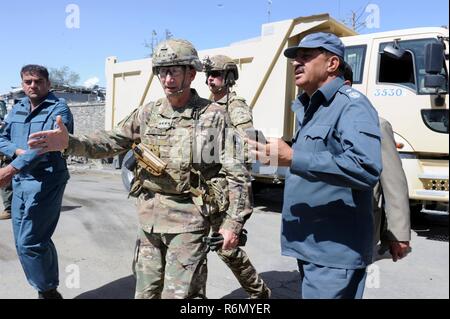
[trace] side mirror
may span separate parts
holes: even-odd
[[[442,70],[443,66],[444,54],[444,46],[440,43],[428,43],[425,47],[425,70],[426,74],[424,80],[424,87],[429,88],[434,88],[438,89],[444,86],[446,80],[444,76],[440,74]]]
[[[444,48],[442,44],[440,43],[428,43],[425,47],[425,72],[428,74],[439,74],[442,70],[443,66],[444,54]]]
[[[437,74],[426,74],[424,78],[424,87],[427,88],[442,88],[445,84],[445,78],[443,75]]]
[[[396,59],[401,59],[404,55],[406,51],[400,47],[397,41],[393,41],[395,42],[389,44],[384,48],[383,53],[384,53],[390,57]]]

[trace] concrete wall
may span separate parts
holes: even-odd
[[[105,103],[104,102],[100,103],[94,103],[72,104],[68,104],[74,117],[74,132],[76,135],[85,134],[89,134],[93,132],[98,129],[104,129],[105,117]]]

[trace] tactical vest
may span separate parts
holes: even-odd
[[[160,99],[155,103],[146,107],[151,108],[149,115],[145,118],[141,124],[141,142],[145,144],[163,161],[168,164],[164,173],[160,176],[155,176],[143,169],[139,167],[137,174],[139,182],[143,188],[153,192],[178,195],[191,193],[192,180],[196,179],[192,171],[192,165],[195,122],[199,119],[200,112],[204,112],[209,102],[199,99],[199,104],[194,108],[187,108],[179,114],[176,110],[171,117],[164,116],[162,111],[166,103],[165,99]]]

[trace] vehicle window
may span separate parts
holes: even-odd
[[[426,126],[432,130],[439,133],[444,133],[449,134],[449,114],[448,110],[434,109],[430,109],[428,110],[421,110],[422,118]]]
[[[425,69],[425,45],[431,42],[438,42],[437,39],[429,38],[431,39],[426,39],[399,41],[398,43],[400,47],[406,50],[406,51],[403,57],[399,59],[394,58],[382,53],[384,48],[392,42],[388,42],[380,44],[379,53],[380,51],[380,59],[378,75],[378,83],[389,83],[400,84],[408,87],[421,94],[430,94],[435,93],[435,89],[426,88],[424,87]],[[448,91],[448,80],[441,89]],[[444,67],[441,74],[448,78],[446,69]]]
[[[360,46],[347,46],[345,51],[345,55],[344,60],[351,66],[353,73],[353,84],[361,84],[363,79],[364,64],[365,62],[366,48],[365,44]]]

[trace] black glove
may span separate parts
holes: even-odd
[[[247,239],[247,233],[248,233],[246,229],[242,229],[241,234],[240,232],[238,246],[241,246],[242,247],[246,245]]]
[[[222,247],[224,240],[223,235],[217,232],[213,232],[210,237],[204,237],[203,240],[208,246],[209,250],[213,251],[217,251],[222,248]],[[243,229],[242,228],[241,234],[240,232],[238,246],[245,246],[247,241],[247,230]]]
[[[203,242],[205,242],[210,250],[213,251],[217,251],[222,247],[224,239],[222,235],[223,234],[221,234],[217,232],[213,232],[210,237],[205,237],[203,238]]]

